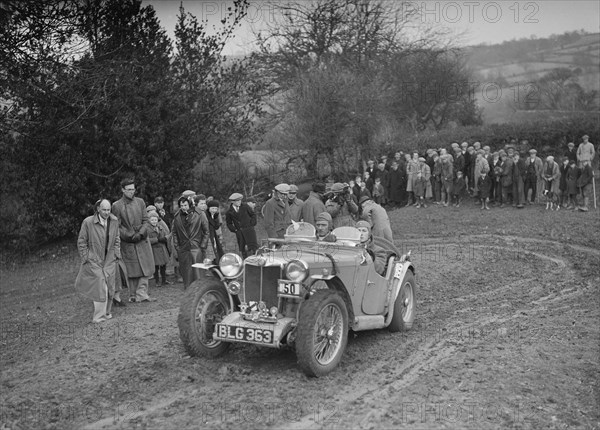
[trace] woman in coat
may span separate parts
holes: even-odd
[[[95,202],[95,214],[83,220],[77,242],[81,265],[75,283],[75,288],[78,293],[94,302],[94,312],[92,321],[97,324],[112,318],[111,312],[112,297],[115,287],[115,277],[117,265],[117,260],[121,258],[119,228],[118,219],[111,213],[111,203],[106,199]]]

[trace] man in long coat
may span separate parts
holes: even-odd
[[[255,229],[257,222],[257,218],[253,209],[246,203],[242,203],[243,194],[233,193],[229,198],[231,204],[226,213],[226,224],[229,230],[236,235],[236,237],[239,249],[244,259],[250,254],[254,254],[258,247],[257,237]]]
[[[398,206],[402,204],[405,190],[406,182],[406,171],[400,168],[398,161],[394,160],[392,163],[391,168],[389,172],[389,195],[390,201],[393,206]]]
[[[148,237],[150,226],[145,203],[143,199],[135,197],[135,186],[133,178],[125,178],[121,183],[123,197],[112,204],[112,212],[119,221],[119,225],[121,244],[121,254],[127,270],[130,302],[145,302],[157,300],[149,296],[148,288],[149,278],[154,274],[154,260],[151,245]]]
[[[107,200],[99,200],[95,206],[95,214],[83,220],[78,238],[78,249],[81,260],[81,265],[75,283],[75,288],[77,292],[94,302],[94,313],[92,321],[96,323],[104,322],[111,317],[111,302],[115,287],[115,278],[117,266],[117,259],[121,258],[119,227],[118,219],[110,213],[112,204]]]
[[[291,224],[291,216],[287,202],[287,195],[289,192],[289,185],[284,183],[276,185],[273,195],[265,204],[263,208],[265,227],[267,233],[267,237],[272,238],[283,238],[287,227]]]
[[[208,220],[205,215],[198,212],[194,207],[193,198],[185,197],[181,196],[178,201],[179,210],[174,218],[172,231],[173,237],[173,244],[178,253],[180,273],[183,279],[184,289],[185,289],[200,276],[200,270],[191,266],[196,263],[203,263],[202,259],[208,244],[209,232]]]

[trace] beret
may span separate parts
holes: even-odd
[[[357,228],[363,227],[368,228],[369,231],[371,231],[371,227],[370,223],[364,220],[360,220],[362,221],[358,221],[355,226]]]
[[[327,212],[322,212],[317,216],[316,221],[323,220],[324,220],[330,223],[332,222],[332,218],[330,214]]]
[[[275,190],[281,193],[289,193],[290,189],[290,187],[289,185],[285,183],[282,183],[275,186]]]
[[[342,192],[344,189],[344,184],[340,183],[334,183],[331,188],[331,192],[335,192],[334,193],[338,192]]]
[[[232,201],[241,200],[243,197],[243,195],[239,193],[234,193],[229,196],[229,200]]]
[[[359,201],[359,204],[361,204],[368,200],[371,200],[371,198],[367,196],[362,196]]]
[[[291,184],[289,186],[289,192],[292,193],[297,193],[298,189],[297,185]]]
[[[220,206],[220,202],[217,200],[214,199],[207,202],[207,206],[208,208],[213,207],[218,207]]]
[[[156,211],[158,209],[153,205],[149,205],[146,207],[146,211],[148,212],[152,211]]]

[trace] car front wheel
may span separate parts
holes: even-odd
[[[331,372],[339,363],[346,348],[348,332],[348,315],[345,303],[341,296],[333,290],[318,290],[302,305],[300,312],[296,343],[296,351],[300,367],[309,376],[323,376]]]
[[[409,270],[404,277],[397,297],[394,303],[394,313],[389,328],[390,332],[406,331],[412,328],[416,314],[416,286],[414,276],[414,274]]]
[[[213,339],[215,324],[221,321],[230,311],[230,305],[225,288],[220,281],[213,278],[201,278],[190,285],[185,294],[179,311],[178,322],[180,337],[187,352],[193,356],[216,357],[225,353],[230,346],[229,343]]]

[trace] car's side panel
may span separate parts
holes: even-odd
[[[368,276],[367,275],[366,286],[362,299],[362,312],[367,315],[379,315],[384,313],[386,309],[386,304],[388,293],[388,285],[386,279],[378,274],[375,270],[374,265],[369,265]]]

